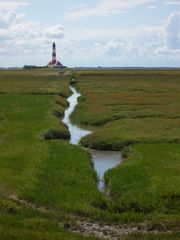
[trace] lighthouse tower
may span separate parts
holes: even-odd
[[[52,46],[52,62],[51,60],[48,64],[48,67],[54,68],[52,67],[61,68],[65,68],[65,66],[59,61],[57,61],[56,54],[56,46],[55,41]]]
[[[57,44],[53,43],[52,50],[52,65],[55,65],[57,63],[56,58],[56,45]]]

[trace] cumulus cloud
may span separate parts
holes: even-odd
[[[20,1],[16,2],[18,1],[0,1],[0,10],[14,10],[20,8],[18,7],[28,6],[29,4],[28,2]]]
[[[66,18],[73,19],[79,19],[96,16],[105,16],[113,14],[115,14],[126,11],[128,9],[129,9],[142,5],[155,1],[153,0],[125,0],[127,1],[121,0],[100,0],[98,4],[94,7],[84,7],[78,10],[70,12],[67,16],[66,14]]]
[[[122,57],[125,53],[127,51],[124,51],[126,47],[126,45],[125,40],[124,40],[121,38],[116,38],[112,39],[105,44],[104,49],[105,53],[111,56],[116,57]]]
[[[58,24],[59,25],[48,27],[50,28],[45,29],[44,33],[46,37],[55,38],[62,38],[64,35],[64,27],[62,25]]]
[[[65,48],[71,49],[68,54],[71,55],[71,59],[81,59],[82,62],[87,61],[87,56],[90,61],[95,62],[107,61],[107,63],[111,63],[117,65],[126,65],[126,62],[132,62],[132,65],[136,65],[137,61],[141,59],[141,64],[144,65],[148,60],[155,63],[156,65],[156,61],[160,61],[168,66],[170,60],[172,64],[172,59],[178,63],[177,59],[180,60],[180,12],[173,12],[164,22],[164,23],[158,26],[141,26],[130,28],[122,28],[111,30],[97,30],[85,31],[76,33],[75,38],[76,40],[70,45]]]
[[[167,21],[166,32],[167,30],[167,46],[171,48],[176,49],[180,48],[180,12],[173,12],[169,17]]]
[[[163,65],[170,66],[170,63],[180,60],[179,31],[179,13],[172,13],[166,20],[163,25],[151,27],[153,26],[141,26],[130,28],[122,28],[111,30],[96,30],[86,31],[74,33],[74,40],[70,43],[66,44],[67,40],[63,43],[65,47],[62,51],[64,55],[68,54],[68,57],[71,56],[70,59],[78,62],[84,63],[84,65],[90,65],[89,62],[92,62],[97,65],[95,66],[107,63],[106,65],[126,66],[129,65],[139,65],[143,66],[149,62],[155,66],[158,61]]]
[[[156,9],[157,8],[159,7],[157,6],[148,6],[145,8],[152,10]]]
[[[154,51],[155,56],[158,57],[169,58],[173,59],[175,58],[179,58],[180,54],[180,49],[171,49],[165,46],[161,47],[157,47]]]
[[[47,52],[50,56],[51,45],[54,40],[61,40],[64,35],[64,30],[63,26],[59,24],[57,25],[44,28],[37,22],[31,21],[27,21],[25,15],[16,11],[12,10],[13,11],[0,12],[0,64],[5,64],[5,60],[8,64],[13,59],[13,55],[19,61],[29,64],[36,64],[37,59],[37,65],[41,58],[41,57],[46,55]],[[29,57],[34,61],[33,63],[28,61],[30,61]],[[47,56],[47,62],[49,59]]]
[[[24,14],[21,14],[14,11],[10,11],[5,14],[1,13],[0,16],[0,26],[1,30],[3,28],[7,28],[13,25],[18,24],[20,23],[24,16]]]
[[[132,59],[148,57],[153,57],[155,49],[159,47],[164,45],[164,42],[165,34],[162,28],[156,27],[158,28],[150,28],[143,26],[132,30],[132,29],[125,35],[110,39],[104,46],[104,54],[109,56],[110,57],[124,59]]]
[[[0,12],[0,65],[4,65],[5,60],[9,66],[11,61],[14,62],[18,61],[22,64],[45,64],[51,59],[51,45],[53,41],[56,41],[58,47],[58,51],[63,58],[67,60],[67,65],[90,65],[93,63],[97,66],[105,62],[109,65],[138,65],[138,60],[142,60],[140,65],[144,65],[150,58],[155,63],[154,59],[180,59],[180,12],[173,12],[161,26],[141,26],[129,28],[125,27],[123,28],[104,30],[100,29],[88,30],[80,32],[74,31],[64,34],[64,27],[60,24],[43,28],[39,23],[31,21],[27,21],[25,15],[13,10],[14,11],[7,11],[6,14]]]
[[[2,41],[1,36],[2,38],[2,35],[7,37],[15,42],[21,39],[27,40],[29,37],[29,42],[31,39],[32,32],[33,33],[41,32],[37,22],[26,21],[25,18],[24,14],[19,13],[14,11],[8,11],[10,12],[6,12],[6,14],[1,14],[0,17],[0,40]]]
[[[165,40],[165,30],[161,27],[155,27],[141,26],[141,27],[126,29],[118,29],[107,31],[90,31],[79,33],[81,32],[76,33],[75,37],[71,43],[65,43],[68,41],[63,42],[64,47],[63,51],[64,55],[69,54],[68,56],[71,56],[71,59],[81,59],[82,62],[89,60],[94,62],[98,62],[101,66],[101,62],[106,60],[109,61],[109,64],[114,61],[127,61],[131,59],[133,61],[138,58],[146,58],[154,56],[154,51],[158,48],[164,46]],[[68,53],[66,52],[68,48]]]
[[[15,42],[20,39],[22,39],[29,42],[30,46],[33,42],[40,40],[38,39],[44,40],[42,41],[48,40],[52,41],[52,38],[63,38],[64,34],[64,28],[63,26],[59,24],[45,28],[42,27],[38,22],[28,21],[25,19],[25,15],[17,12],[15,11],[10,11],[5,14],[0,14],[0,41],[1,39],[1,35],[6,36],[9,38],[13,38],[14,43]]]
[[[169,5],[180,5],[180,1],[175,0],[177,1],[173,0],[165,0],[164,4]]]

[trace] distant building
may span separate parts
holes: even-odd
[[[53,67],[60,68],[65,68],[65,66],[58,60],[57,62],[56,53],[56,45],[57,44],[53,43],[52,48],[52,60],[48,63],[48,67],[55,68]]]

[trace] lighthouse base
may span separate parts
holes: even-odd
[[[47,65],[49,68],[66,68],[66,66],[65,66],[58,61],[54,64],[51,62]]]

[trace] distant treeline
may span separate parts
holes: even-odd
[[[29,65],[24,65],[23,69],[33,69],[46,68],[48,66],[43,66]]]

